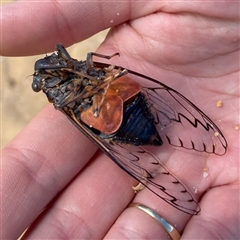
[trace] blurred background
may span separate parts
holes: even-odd
[[[42,53],[44,54],[28,57],[1,57],[0,60],[1,81],[0,88],[0,96],[1,94],[0,103],[1,127],[1,140],[0,144],[1,149],[17,135],[48,102],[46,96],[42,92],[36,93],[31,89],[32,79],[32,75],[34,71],[34,64],[39,58],[43,58],[47,53]],[[80,43],[74,45],[68,48],[70,55],[79,60],[85,60],[87,52],[94,52],[103,41],[108,31],[109,30],[105,30]],[[0,5],[5,5],[13,1],[2,2],[1,0]],[[55,46],[53,46],[53,53],[55,50]]]

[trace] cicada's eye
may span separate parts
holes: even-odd
[[[34,82],[33,81],[32,86],[33,91],[38,92],[42,89],[38,87],[40,86],[36,83]]]
[[[32,84],[32,87],[33,91],[38,92],[42,90],[42,77],[37,75],[35,76],[34,76]]]

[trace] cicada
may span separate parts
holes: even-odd
[[[221,131],[212,120],[188,99],[172,88],[154,79],[136,72],[117,66],[93,61],[93,56],[109,59],[119,53],[108,56],[96,53],[88,53],[86,61],[79,61],[71,57],[67,51],[61,44],[56,44],[57,51],[36,62],[33,77],[32,89],[36,92],[42,90],[54,107],[64,113],[76,127],[89,138],[119,166],[159,197],[176,208],[186,213],[194,215],[200,211],[200,207],[190,192],[166,167],[162,162],[158,154],[163,143],[185,149],[212,154],[223,155],[227,149],[227,142]]]

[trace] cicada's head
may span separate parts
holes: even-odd
[[[57,53],[53,53],[53,54],[42,59],[37,60],[35,64],[34,70],[32,87],[33,91],[38,92],[45,89],[46,88],[52,87],[54,86],[61,81],[60,71],[56,71],[62,68],[65,68],[67,64],[65,60],[59,57]]]
[[[43,84],[43,77],[39,75],[35,72],[33,76],[33,78],[32,87],[33,91],[38,92],[42,90]]]

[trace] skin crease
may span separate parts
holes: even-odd
[[[227,153],[222,156],[209,155],[205,160],[209,169],[209,176],[204,183],[199,183],[201,212],[198,216],[190,216],[175,209],[145,189],[135,197],[131,188],[136,182],[116,165],[80,132],[76,130],[66,117],[49,105],[38,114],[26,128],[10,143],[1,151],[1,217],[1,239],[15,239],[34,221],[25,238],[40,239],[158,239],[169,239],[162,227],[150,217],[136,208],[126,208],[131,201],[140,202],[154,209],[176,227],[184,239],[237,239],[239,235],[239,130],[235,129],[239,124],[239,4],[227,2],[167,2],[150,1],[138,3],[127,1],[118,3],[112,2],[62,2],[54,1],[45,3],[35,2],[28,3],[20,1],[1,7],[1,30],[1,56],[16,56],[31,55],[54,51],[54,46],[60,41],[65,47],[82,40],[108,27],[112,28],[105,41],[98,49],[98,53],[109,54],[119,52],[121,57],[112,58],[110,63],[117,64],[160,80],[186,96],[216,122],[226,137],[229,147]],[[175,167],[173,155],[169,161],[172,172],[179,170]],[[222,99],[224,106],[218,109],[215,103]],[[187,158],[188,153],[181,153],[182,156]],[[38,215],[47,206],[46,211]]]

